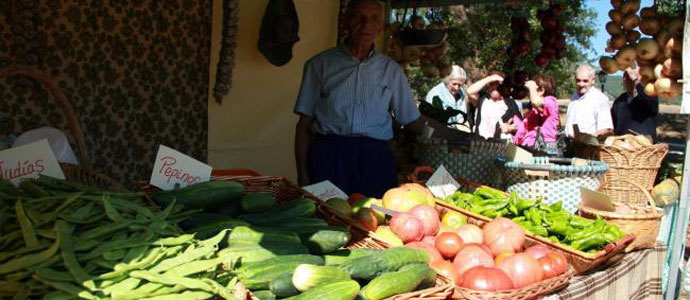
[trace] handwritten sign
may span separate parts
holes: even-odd
[[[331,182],[327,180],[321,182],[303,187],[303,189],[307,191],[323,201],[326,201],[332,198],[337,198],[346,199],[349,197],[345,193]]]
[[[209,181],[212,167],[196,160],[184,154],[166,146],[160,145],[156,158],[150,181],[151,185],[158,187],[164,190],[171,190],[176,188],[176,186],[180,188],[202,182]]]
[[[0,151],[0,177],[17,185],[21,179],[28,178],[34,178],[43,175],[49,176],[60,179],[65,179],[64,174],[47,140],[45,139],[33,143]]]
[[[452,176],[443,165],[440,165],[431,177],[427,181],[426,185],[432,193],[435,196],[439,198],[445,198],[451,195],[456,191],[457,191],[460,185]]]

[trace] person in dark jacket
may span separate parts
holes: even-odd
[[[614,126],[615,135],[633,134],[650,135],[655,143],[657,141],[656,126],[656,120],[659,110],[659,102],[658,97],[653,97],[647,96],[644,92],[644,87],[640,82],[639,67],[634,66],[625,70],[623,77],[623,83],[626,91],[615,100],[611,109],[611,113]]]
[[[514,99],[510,98],[504,98],[498,90],[498,87],[505,77],[504,73],[494,71],[487,76],[468,87],[467,91],[469,100],[474,105],[469,114],[470,124],[472,128],[472,132],[476,133],[485,138],[509,138],[512,140],[511,134],[515,132],[516,128],[512,120],[514,116],[521,118],[520,108]],[[486,93],[482,91],[486,88]]]

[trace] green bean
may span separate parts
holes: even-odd
[[[51,247],[41,252],[35,254],[31,254],[15,259],[0,266],[0,275],[5,274],[37,265],[48,260],[55,255],[60,245],[60,236],[58,236]]]
[[[88,262],[100,268],[102,268],[112,270],[115,268],[116,264],[115,262],[111,261],[109,261],[101,257],[95,259],[93,259]]]
[[[41,218],[42,222],[38,224],[40,225],[45,224],[51,222],[56,218],[58,214],[70,205],[76,202],[82,193],[75,193],[77,194],[72,194],[68,197],[56,208],[48,214],[47,214]]]
[[[123,275],[130,271],[149,267],[159,260],[159,259],[163,258],[165,254],[162,248],[153,248],[141,261],[137,261],[126,265],[119,264],[114,267],[114,271],[102,274],[97,277],[99,279],[108,279]]]
[[[131,201],[121,199],[117,198],[111,198],[111,203],[116,206],[121,210],[128,210],[140,213],[144,215],[148,218],[154,218],[154,213],[148,208],[138,204]],[[101,197],[89,195],[85,195],[80,198],[84,199],[96,201],[101,201]]]
[[[84,220],[90,213],[94,205],[94,202],[87,202],[86,205],[82,206],[74,211],[69,215],[71,218]]]
[[[214,296],[213,294],[207,292],[197,291],[186,291],[180,294],[172,293],[167,295],[157,296],[148,298],[144,298],[141,300],[199,300],[208,299]]]
[[[53,281],[48,280],[37,275],[34,275],[33,278],[39,281],[44,284],[49,286],[57,290],[62,291],[80,298],[91,300],[96,300],[99,298],[94,295],[88,291],[83,289],[82,288],[70,283]]]
[[[66,300],[79,299],[79,298],[69,294],[62,292],[51,292],[45,295],[44,294],[43,300]]]
[[[117,261],[122,259],[126,253],[126,250],[124,249],[117,249],[119,250],[114,250],[103,253],[102,257],[107,260],[112,261]]]
[[[24,212],[30,221],[31,222],[37,225],[34,227],[39,227],[41,222],[46,218],[44,214],[41,213],[35,209],[30,208],[23,205],[24,207]]]
[[[138,286],[141,281],[140,279],[128,277],[128,278],[124,280],[103,289],[103,293],[106,295],[118,294],[119,293],[125,293],[128,291],[132,290]],[[113,298],[119,298],[114,295]]]
[[[138,270],[130,272],[130,276],[136,278],[143,279],[151,282],[158,283],[166,285],[179,285],[189,289],[196,289],[211,292],[213,291],[209,285],[197,279],[158,274],[152,271],[140,271]]]
[[[146,246],[142,246],[131,248],[128,250],[125,256],[122,260],[122,262],[126,264],[132,262],[134,262],[143,258],[148,252],[149,246],[144,245]]]
[[[35,232],[30,220],[27,217],[24,211],[21,200],[15,201],[15,209],[18,221],[21,227],[22,233],[25,243],[27,247],[33,247],[38,246],[38,240]]]
[[[86,231],[81,233],[78,239],[79,242],[85,241],[91,239],[126,228],[130,225],[134,223],[133,221],[123,221],[125,222],[108,223],[103,225]]]
[[[193,251],[181,254],[164,260],[151,269],[152,272],[164,272],[172,268],[198,259],[203,257],[207,257],[213,254],[216,250],[216,248],[209,246],[194,249]]]
[[[94,239],[90,240],[87,240],[76,244],[74,250],[80,252],[87,251],[99,245],[99,241]]]
[[[28,298],[30,289],[26,285],[11,299],[14,300],[23,300]]]
[[[163,274],[167,275],[186,276],[202,272],[211,270],[215,270],[222,262],[222,258],[214,258],[206,260],[198,260],[179,265],[169,269]]]
[[[194,239],[194,234],[184,234],[186,235],[181,235],[176,237],[162,238],[154,242],[154,245],[167,246],[173,246],[183,244],[188,242]]]
[[[201,280],[206,283],[212,288],[214,293],[227,300],[239,300],[232,294],[232,290],[225,287],[221,285],[217,282],[211,279],[206,278],[202,278]]]
[[[53,240],[55,240],[56,236],[55,231],[51,229],[35,229],[36,234],[41,237],[47,238]]]
[[[153,236],[153,234],[149,232],[145,232],[143,236],[138,238],[134,238],[129,240],[124,240],[102,244],[100,245],[89,253],[78,256],[80,260],[90,260],[100,256],[104,253],[109,251],[121,249],[127,249],[140,246],[149,245],[157,245],[157,241],[151,239]]]
[[[67,270],[77,282],[83,283],[87,281],[91,278],[79,263],[74,252],[71,236],[74,227],[61,220],[56,221],[56,229],[58,237],[60,241],[61,254],[64,261],[65,266]],[[91,285],[85,285],[91,290],[95,290],[95,286]]]
[[[39,276],[47,280],[54,281],[64,281],[68,282],[73,281],[71,276],[69,273],[65,272],[57,271],[51,268],[46,267],[44,268],[39,268],[35,270],[35,273]]]
[[[6,282],[4,283],[0,283],[0,293],[13,293],[11,294],[17,293],[23,288],[24,284],[19,282]]]
[[[28,253],[37,251],[49,247],[50,243],[49,243],[42,240],[40,242],[39,240],[39,245],[35,247],[25,247],[13,252],[1,252],[0,255],[0,262],[4,261],[17,256]]]
[[[26,278],[30,277],[33,273],[32,271],[27,271],[21,270],[23,271],[19,271],[8,274],[5,277],[6,280],[11,281],[21,281]]]
[[[120,214],[115,207],[113,207],[109,199],[106,195],[102,195],[102,201],[105,212],[107,217],[114,222],[120,222],[124,221],[124,219]]]
[[[129,279],[129,277],[125,275],[117,277],[111,279],[105,280],[99,282],[98,286],[100,290],[104,290],[104,289],[121,282],[125,280]]]
[[[61,262],[61,256],[59,255],[55,255],[50,258],[49,259],[34,266],[32,267],[37,268],[39,268],[50,267],[57,264]]]
[[[86,219],[79,219],[73,218],[66,214],[63,213],[58,215],[60,218],[70,223],[79,224],[91,224],[96,222],[106,216],[103,214],[95,214],[92,216]]]
[[[173,287],[159,285],[157,289],[150,291],[147,289],[140,289],[129,290],[115,293],[111,294],[113,299],[124,300],[130,300],[141,299],[147,297],[151,297],[174,294],[187,290],[183,287],[179,286],[171,286]]]
[[[48,196],[52,196],[50,194],[33,181],[34,180],[28,179],[30,180],[22,180],[20,184],[19,183],[19,188],[23,190],[25,192],[30,195],[34,198],[39,198]]]

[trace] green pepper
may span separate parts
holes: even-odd
[[[547,229],[542,226],[538,225],[534,225],[530,230],[532,232],[537,235],[545,237],[549,236],[549,231],[548,233]]]
[[[477,189],[474,194],[481,197],[486,199],[505,198],[505,194],[501,191],[489,187],[483,186]]]
[[[577,216],[573,216],[570,220],[570,223],[571,227],[582,229],[587,228],[593,225],[594,221]]]
[[[478,209],[477,213],[481,214],[486,215],[487,212],[496,212],[496,213],[500,210],[504,208],[508,205],[507,201],[506,203],[502,203],[491,205],[483,206]]]
[[[568,237],[575,233],[575,231],[570,227],[569,227],[567,222],[563,221],[557,221],[552,223],[551,223],[549,227],[548,226],[548,231],[553,234],[556,234],[562,236]]]
[[[520,217],[515,217],[511,219],[516,222],[518,222],[516,223],[522,222],[527,220],[525,216],[518,216]]]
[[[552,236],[548,236],[548,239],[556,243],[560,243],[561,242],[557,236],[551,235]]]
[[[586,250],[590,248],[602,246],[606,244],[607,242],[605,238],[603,236],[599,235],[593,235],[591,236],[577,240],[571,243],[572,247],[578,250]]]

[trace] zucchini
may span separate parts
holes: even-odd
[[[305,198],[299,198],[282,205],[284,206],[274,207],[266,212],[240,215],[242,219],[253,224],[262,225],[279,222],[290,219],[300,217],[310,217],[316,212],[316,206],[313,200]]]
[[[254,296],[260,300],[274,300],[276,299],[276,295],[275,295],[269,290],[259,290],[261,291],[256,291],[252,292]]]
[[[361,286],[355,280],[348,280],[346,281],[334,282],[321,285],[308,290],[294,297],[294,300],[352,300],[356,298]]]
[[[322,257],[308,254],[297,254],[293,255],[288,255],[280,256],[268,259],[258,262],[250,264],[245,265],[237,269],[234,273],[237,274],[243,274],[250,277],[254,274],[258,272],[262,271],[273,266],[277,264],[294,262],[308,264],[320,265],[324,265],[324,260]]]
[[[408,264],[421,263],[427,264],[430,260],[427,254],[424,250],[402,247],[397,247],[379,251],[381,252],[375,254],[349,260],[338,266],[349,273],[353,279],[363,279],[370,280],[378,276],[383,273],[396,271]]]
[[[177,190],[163,191],[153,194],[152,199],[156,204],[162,207],[167,207],[175,198],[177,204],[181,204],[188,208],[213,208],[232,201],[239,200],[244,194],[244,188],[242,184],[232,181],[209,181],[196,184]]]
[[[190,229],[189,232],[196,232],[195,238],[200,239],[206,239],[214,236],[219,233],[223,230],[227,229],[231,229],[240,226],[249,226],[250,224],[244,221],[237,219],[229,219],[231,220],[221,221],[215,222],[203,225],[199,227]]]
[[[283,242],[290,243],[301,243],[299,238],[295,233],[281,232],[275,232],[262,231],[245,226],[240,226],[233,228],[228,237],[228,245],[232,246],[240,244],[253,244],[274,243],[278,244]]]
[[[329,253],[344,247],[349,242],[351,235],[347,228],[334,226],[330,226],[311,233],[299,235],[303,244],[309,248],[310,253],[321,254]]]
[[[374,254],[380,251],[376,249],[341,249],[330,253],[323,256],[324,257],[325,265],[339,265],[345,262],[353,259],[370,255]]]
[[[274,279],[270,282],[269,287],[270,291],[278,297],[289,297],[297,295],[300,293],[294,286],[292,282],[293,273],[284,273]]]
[[[394,296],[399,294],[411,292],[431,285],[435,282],[436,275],[435,271],[426,264],[412,264],[402,267],[399,271],[386,273],[379,276],[370,281],[360,292],[361,298],[365,300],[379,300]]]
[[[309,218],[297,217],[299,218],[294,218],[275,223],[270,223],[261,226],[268,228],[285,231],[292,232],[299,234],[311,233],[323,228],[330,226],[325,220],[316,218]]]
[[[307,248],[301,244],[293,243],[281,243],[279,244],[263,243],[261,244],[244,244],[232,246],[219,251],[217,255],[223,259],[223,264],[226,269],[231,269],[237,266],[242,266],[249,263],[253,263],[283,255],[298,254],[308,254]]]
[[[268,193],[249,193],[244,196],[240,201],[240,205],[242,209],[246,212],[253,213],[262,212],[267,210],[275,206],[276,202],[276,198],[272,194]]]
[[[308,290],[311,288],[327,283],[341,281],[351,279],[348,273],[341,269],[333,266],[319,266],[307,264],[302,264],[297,266],[293,274],[292,283],[297,290],[303,292]]]

